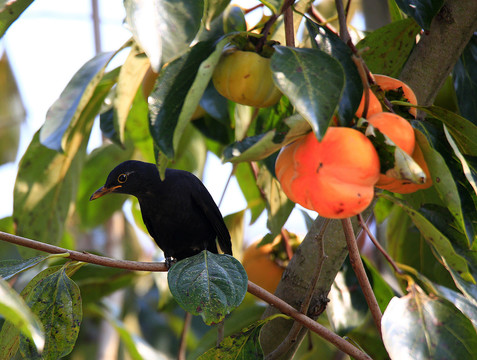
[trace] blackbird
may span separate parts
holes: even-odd
[[[218,253],[216,239],[224,253],[232,255],[232,249],[230,235],[217,206],[207,189],[196,176],[186,171],[171,169],[166,170],[165,179],[161,180],[157,167],[153,164],[131,160],[121,163],[108,174],[105,185],[92,194],[90,201],[110,193],[122,193],[135,196],[139,201],[143,220],[149,233],[164,253],[168,267],[174,262],[199,253],[203,250],[207,250],[213,253]]]

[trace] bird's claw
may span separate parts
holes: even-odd
[[[171,269],[169,268],[177,262],[177,259],[173,257],[166,257],[165,262],[167,269]]]

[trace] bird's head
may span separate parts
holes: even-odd
[[[120,193],[133,195],[137,196],[142,193],[149,183],[157,179],[158,173],[156,166],[153,164],[133,160],[129,160],[120,164],[113,169],[108,176],[104,186],[95,191],[90,198],[90,200],[94,200],[107,194],[112,193]]]

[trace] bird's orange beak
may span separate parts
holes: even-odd
[[[91,201],[103,196],[112,192],[114,192],[115,189],[122,187],[122,185],[116,185],[118,186],[110,187],[109,188],[104,186],[100,188],[93,193],[90,198],[90,202]]]

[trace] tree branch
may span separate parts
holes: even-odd
[[[0,231],[0,240],[45,252],[55,254],[61,254],[68,253],[70,259],[99,265],[137,271],[168,271],[164,262],[159,262],[153,263],[122,260],[113,259],[83,252],[79,252],[32,240]],[[331,331],[316,322],[312,319],[296,310],[281,299],[253,283],[248,281],[248,291],[252,294],[265,301],[283,313],[290,316],[302,324],[307,328],[315,332],[344,352],[357,359],[364,360],[371,360],[370,357]]]
[[[420,40],[412,52],[400,75],[400,79],[412,88],[417,97],[419,105],[427,106],[432,104],[438,92],[447,78],[472,35],[477,29],[477,0],[448,0],[432,22],[429,32],[422,34]]]

